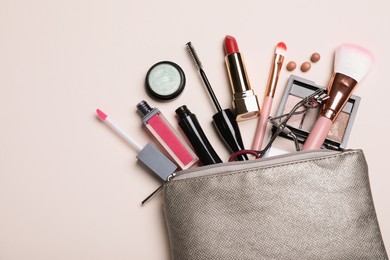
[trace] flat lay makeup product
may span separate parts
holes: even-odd
[[[170,100],[174,99],[180,95],[184,89],[186,81],[185,75],[183,71],[180,66],[173,62],[169,61],[162,61],[155,64],[151,67],[147,73],[146,77],[145,82],[146,89],[149,95],[155,99],[160,100]]]
[[[295,70],[297,66],[296,62],[292,61],[291,61],[287,63],[286,68],[289,72],[290,70],[290,72]]]
[[[335,50],[334,70],[327,89],[328,94],[330,97],[323,105],[319,115],[303,147],[303,150],[319,149],[324,142],[332,126],[342,111],[342,110],[358,84],[365,76],[371,68],[374,60],[372,53],[368,50],[357,45],[351,44],[343,44]]]
[[[245,65],[242,54],[239,51],[238,45],[235,38],[231,36],[227,35],[224,42],[225,55],[225,62],[229,78],[231,88],[233,96],[233,106],[234,112],[237,121],[241,121],[251,119],[258,117],[260,109],[258,102],[257,96],[252,89],[248,78]]]
[[[358,109],[360,101],[360,97],[352,95],[349,99],[332,126],[323,144],[325,148],[334,150],[345,149],[347,146],[348,141]],[[287,113],[300,101],[322,87],[309,80],[292,75],[289,79],[287,84],[275,117],[277,117]],[[296,137],[299,143],[304,143],[312,129],[318,116],[320,110],[320,106],[316,109],[311,109],[306,111],[305,113],[294,115],[289,119],[286,126]],[[291,139],[291,135],[281,132],[280,136]],[[273,127],[273,133],[277,128]]]
[[[308,72],[311,68],[311,63],[306,61],[307,62],[304,62],[302,63],[300,68],[302,72]]]
[[[220,136],[224,141],[226,146],[228,147],[231,152],[236,152],[244,149],[244,147],[240,131],[233,112],[229,109],[222,109],[219,103],[204,71],[201,63],[190,41],[186,45],[188,53],[192,59],[194,64],[196,68],[199,72],[204,84],[206,87],[215,107],[218,112],[213,115],[213,121],[216,128]],[[245,155],[236,156],[238,160],[248,160],[248,157]]]
[[[316,52],[312,54],[310,58],[310,61],[314,63],[316,63],[321,59],[321,55],[318,53]]]
[[[287,48],[284,42],[279,42],[276,47],[267,84],[266,92],[265,93],[265,97],[262,106],[262,110],[260,113],[260,117],[258,122],[252,147],[255,150],[261,150],[263,141],[264,138],[269,116],[271,111],[274,96],[277,85],[280,72],[281,68],[282,68],[285,54]]]
[[[300,66],[300,70],[303,72],[308,72],[311,68],[312,64],[319,62],[321,58],[321,55],[317,52],[313,52],[310,57],[310,61],[304,61]],[[295,70],[297,67],[297,65],[295,61],[289,61],[286,66],[286,70],[290,72]]]
[[[159,109],[155,108],[151,108],[146,101],[142,101],[137,104],[137,108],[142,116],[142,121],[147,130],[152,134],[168,153],[179,167],[181,169],[187,169],[194,165],[199,159],[191,149],[185,142],[178,134],[163,115]]]
[[[203,165],[207,165],[212,164],[221,163],[222,161],[213,148],[200,125],[197,118],[195,114],[194,114],[188,109],[186,105],[183,105],[176,109],[176,113],[178,117],[179,121],[179,125],[187,137],[199,158],[202,164]]]
[[[96,112],[99,119],[101,120],[113,130],[135,149],[138,153],[136,157],[140,162],[148,168],[155,174],[164,181],[175,172],[177,168],[175,164],[173,163],[162,153],[154,146],[150,143],[149,143],[143,147],[132,137],[129,135],[116,124],[102,111],[97,108]]]

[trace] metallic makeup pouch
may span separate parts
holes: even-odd
[[[377,260],[388,259],[380,231],[371,194],[368,175],[368,168],[362,150],[349,150],[342,152],[326,150],[310,151],[241,162],[236,162],[212,165],[182,172],[164,185],[164,208],[170,240],[172,256],[174,260],[193,260],[214,259],[218,260],[259,259],[352,259],[373,259]]]

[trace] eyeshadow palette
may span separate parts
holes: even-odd
[[[325,148],[338,150],[345,149],[347,144],[360,101],[360,97],[352,95],[334,123],[323,145]],[[289,79],[283,96],[277,112],[276,117],[290,112],[294,105],[317,90],[322,87],[317,85],[313,82],[293,75]],[[305,113],[292,116],[287,123],[287,127],[296,135],[299,142],[304,143],[317,118],[320,108],[319,106],[317,109],[310,109]],[[290,139],[292,138],[282,133],[280,135],[286,138]],[[274,126],[273,133],[276,129]]]

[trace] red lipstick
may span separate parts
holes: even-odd
[[[260,109],[257,97],[252,89],[250,85],[242,55],[239,51],[238,45],[236,39],[232,36],[227,35],[224,42],[225,54],[225,61],[231,87],[233,98],[233,106],[235,115],[237,121],[241,121],[250,119],[258,117]]]
[[[233,36],[227,35],[225,38],[224,44],[225,50],[225,54],[228,55],[234,53],[239,52],[239,50],[238,45],[236,40]]]

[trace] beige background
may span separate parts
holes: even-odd
[[[61,259],[170,259],[168,240],[159,196],[143,208],[139,203],[160,183],[135,162],[135,151],[95,118],[95,109],[100,108],[140,142],[145,143],[151,139],[142,128],[135,106],[140,100],[145,99],[162,110],[175,127],[174,109],[185,103],[197,116],[209,138],[225,162],[229,155],[220,142],[211,124],[211,117],[215,110],[184,48],[185,43],[192,40],[223,108],[230,106],[231,98],[224,62],[222,43],[226,33],[235,36],[246,60],[248,72],[252,86],[262,100],[275,44],[283,40],[288,46],[287,59],[303,63],[315,50],[322,54],[322,59],[307,74],[297,70],[293,73],[323,85],[327,84],[332,68],[332,58],[335,47],[344,42],[358,43],[372,50],[376,57],[374,68],[355,93],[363,98],[348,147],[364,149],[369,165],[372,191],[385,244],[390,248],[389,165],[389,116],[390,2],[386,0],[314,1],[306,0],[284,1],[198,1],[60,0],[0,0],[0,217],[0,260],[26,259],[30,260]],[[182,95],[173,102],[163,103],[152,101],[143,88],[145,74],[152,65],[160,60],[170,60],[179,64],[187,75],[187,85]],[[239,123],[246,145],[251,146],[256,120]],[[274,113],[290,73],[283,69],[277,91]]]

